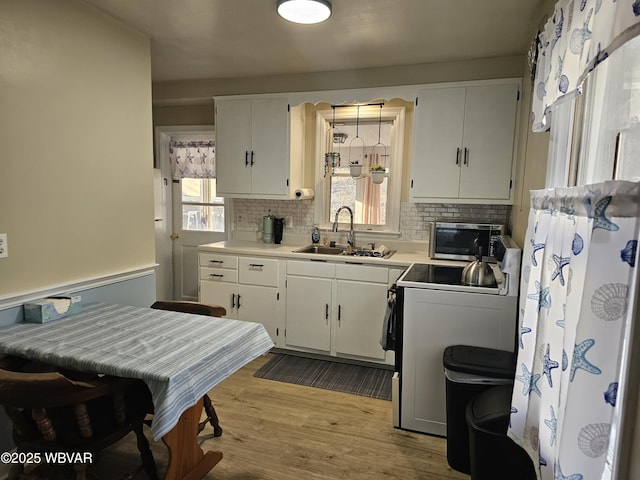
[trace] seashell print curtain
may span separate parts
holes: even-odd
[[[640,183],[610,181],[599,184],[532,191],[528,228],[523,252],[519,320],[519,345],[508,435],[528,452],[538,470],[538,478],[546,480],[586,480],[610,478],[615,448],[618,389],[628,347],[625,343],[625,331],[631,324],[633,312],[640,210]]]
[[[204,142],[200,141],[171,141],[169,147],[169,155],[174,179],[189,178],[215,178],[215,149],[213,141]]]
[[[548,114],[553,104],[564,96],[579,92],[584,78],[622,44],[640,34],[640,0],[559,0],[556,5],[554,11],[537,40],[536,66],[532,100],[532,130],[536,132],[546,131],[550,127]]]

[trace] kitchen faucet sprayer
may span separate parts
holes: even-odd
[[[350,229],[347,235],[347,243],[350,247],[355,249],[355,235],[353,227],[353,220],[354,222],[353,212],[351,208],[347,206],[342,206],[336,211],[335,218],[332,229],[333,232],[338,232],[338,218],[340,213],[343,209],[347,210],[350,216]]]

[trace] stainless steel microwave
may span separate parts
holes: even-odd
[[[484,260],[495,262],[495,252],[500,236],[504,234],[504,225],[489,224],[432,222],[429,249],[430,257],[436,259],[467,260],[473,260],[481,247]]]

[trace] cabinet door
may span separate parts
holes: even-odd
[[[459,198],[482,199],[509,199],[513,159],[518,91],[517,84],[467,87],[463,140],[464,148],[460,177]]]
[[[313,349],[326,352],[330,352],[330,319],[332,304],[332,279],[287,276],[286,328],[285,341],[287,346]]]
[[[274,98],[276,99],[258,99],[252,101],[252,147],[253,163],[251,167],[252,175],[252,194],[270,194],[287,195],[289,190],[287,183],[289,175],[289,156],[288,141],[289,121],[288,105],[286,99]]]
[[[248,285],[238,285],[238,319],[260,323],[263,325],[271,337],[274,343],[277,343],[278,325],[277,311],[278,299],[278,293],[277,288]]]
[[[462,139],[466,88],[441,88],[421,91],[415,111],[414,146],[413,155],[411,196],[415,198],[457,198],[459,193],[460,163],[462,159]]]
[[[250,157],[251,153],[252,105],[251,100],[216,100],[216,165],[217,191],[218,195],[251,193],[251,174]]]
[[[337,292],[338,314],[336,336],[336,354],[342,354],[381,360],[385,359],[385,353],[380,344],[387,303],[387,285],[353,281],[337,280]]]
[[[200,302],[219,305],[223,306],[227,312],[225,318],[237,319],[238,312],[236,308],[237,302],[237,284],[213,281],[200,281]]]

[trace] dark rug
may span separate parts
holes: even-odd
[[[254,377],[319,388],[386,400],[391,400],[391,382],[393,371],[386,369],[309,358],[283,354],[276,354],[254,374]]]

